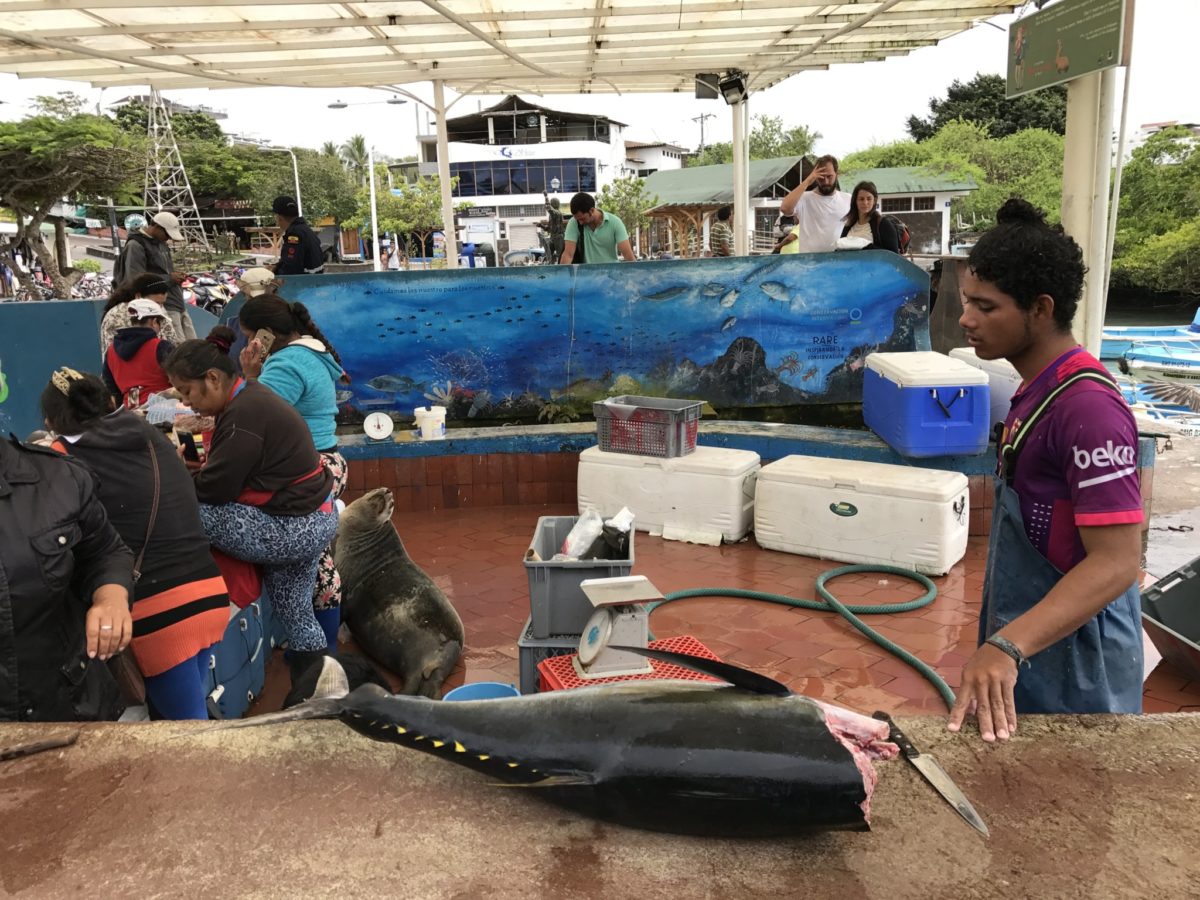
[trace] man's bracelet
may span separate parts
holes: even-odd
[[[1029,666],[1030,664],[1028,660],[1016,645],[1005,637],[998,635],[994,635],[986,639],[985,643],[989,644],[1000,650],[1013,659],[1019,668],[1021,665]]]

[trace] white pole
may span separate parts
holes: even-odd
[[[1100,353],[1106,303],[1104,294],[1108,279],[1105,266],[1111,163],[1113,149],[1112,130],[1116,74],[1115,69],[1101,71],[1096,125],[1094,138],[1096,146],[1092,196],[1092,224],[1088,244],[1084,246],[1089,273],[1085,282],[1085,300],[1087,308],[1085,346],[1089,352],[1098,357]]]
[[[295,190],[295,198],[297,203],[298,215],[303,217],[303,210],[301,198],[299,173],[297,159],[294,151],[288,148],[287,151],[291,157],[293,165]]]
[[[1111,268],[1118,215],[1127,135],[1127,123],[1132,59],[1130,46],[1130,55],[1129,62],[1125,68],[1120,126],[1110,209],[1107,243],[1105,255],[1105,281],[1104,292],[1106,303],[1109,284],[1111,279]]]
[[[743,98],[739,103],[731,105],[733,130],[732,153],[733,157],[734,227],[734,255],[745,256],[749,253],[746,225],[748,210],[748,178],[745,148],[746,144],[744,107],[746,102]]]
[[[377,272],[381,271],[379,255],[380,249],[378,226],[378,218],[376,194],[374,160],[373,143],[368,149],[369,189],[373,246],[373,270]]]
[[[443,226],[445,241],[447,269],[456,269],[459,264],[459,257],[457,237],[455,227],[449,163],[449,155],[446,119],[446,108],[443,82],[436,79],[433,83],[437,125],[437,163],[440,186]]]
[[[1099,127],[1100,73],[1092,73],[1068,83],[1064,154],[1061,220],[1064,229],[1082,248],[1086,262],[1091,241],[1097,146],[1096,133]],[[1093,295],[1092,286],[1099,274],[1093,270],[1086,279],[1083,300],[1073,323],[1073,333],[1079,344],[1088,345],[1089,321],[1093,314],[1090,302]]]

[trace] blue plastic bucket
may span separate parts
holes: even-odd
[[[510,684],[494,682],[480,682],[461,685],[446,693],[442,699],[446,701],[461,701],[494,699],[520,696],[520,691]]]

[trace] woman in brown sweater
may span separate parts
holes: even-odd
[[[231,359],[210,342],[195,340],[182,343],[163,364],[171,382],[194,413],[215,417],[215,426],[204,465],[188,464],[193,468],[202,524],[213,546],[231,556],[258,564],[263,568],[265,592],[288,633],[293,671],[301,670],[328,647],[326,637],[313,614],[312,598],[319,556],[336,532],[337,516],[331,498],[332,478],[322,465],[305,422],[295,410],[270,389],[237,376]]]

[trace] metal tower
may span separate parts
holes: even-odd
[[[148,135],[150,143],[150,153],[145,174],[144,201],[148,216],[162,210],[175,213],[178,217],[188,245],[200,244],[206,251],[210,249],[199,215],[194,196],[172,130],[169,112],[159,92],[152,89],[148,113]]]

